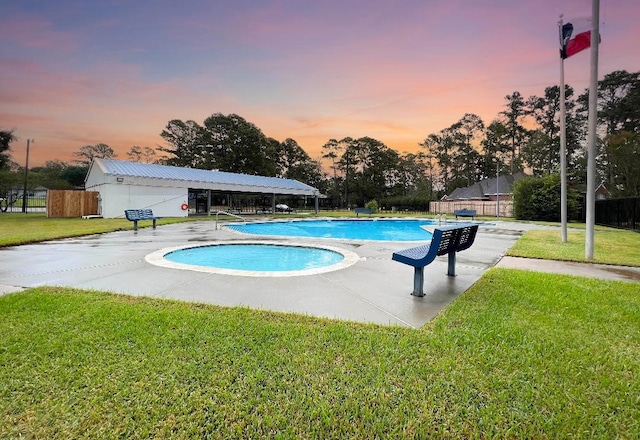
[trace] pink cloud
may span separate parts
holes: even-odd
[[[12,42],[19,47],[27,49],[52,50],[58,53],[63,52],[67,53],[78,49],[78,43],[74,34],[70,32],[54,29],[50,21],[33,15],[21,15],[5,17],[0,22],[0,38],[5,42]]]
[[[557,32],[556,23],[560,12],[590,14],[587,0],[568,1],[559,6],[549,0],[537,2],[445,2],[435,3],[374,1],[368,2],[306,2],[284,1],[228,6],[206,3],[176,15],[177,8],[161,5],[149,11],[137,6],[131,15],[101,16],[82,24],[80,31],[69,31],[44,19],[23,16],[0,27],[0,36],[14,48],[3,57],[0,75],[0,113],[3,123],[17,128],[20,137],[36,137],[39,143],[34,157],[67,158],[82,145],[104,142],[116,149],[122,158],[132,145],[153,146],[163,143],[158,134],[169,119],[192,119],[200,123],[213,112],[238,113],[276,139],[294,138],[315,158],[328,138],[372,136],[399,150],[415,151],[423,138],[454,123],[466,113],[476,113],[489,123],[505,105],[504,96],[518,90],[525,96],[544,93],[544,88],[558,82]],[[639,70],[640,63],[634,55],[640,36],[632,17],[640,15],[640,2],[622,1],[603,5],[601,76],[615,69]],[[149,41],[142,38],[120,46],[110,44],[98,45],[104,52],[90,52],[84,37],[103,38],[137,28],[144,15],[150,34]],[[567,81],[581,91],[588,79],[588,55],[580,55],[566,65]]]

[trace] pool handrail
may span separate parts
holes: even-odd
[[[216,230],[218,229],[217,224],[218,226],[218,218],[219,214],[221,214],[233,217],[238,218],[243,221],[246,225],[246,219],[239,215],[238,215],[225,211],[218,210],[217,212],[216,210],[216,216],[214,225],[214,229]]]

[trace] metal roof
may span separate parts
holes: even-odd
[[[204,170],[154,164],[147,164],[109,159],[95,158],[92,167],[99,166],[103,173],[109,175],[156,179],[171,180],[188,183],[194,188],[215,189],[220,186],[227,190],[234,188],[239,191],[245,191],[263,193],[275,193],[312,195],[319,195],[319,190],[296,180],[217,171]]]
[[[486,179],[467,187],[457,188],[449,195],[449,199],[454,200],[464,200],[477,199],[479,200],[487,198],[491,195],[496,195],[499,190],[499,194],[512,194],[513,190],[513,183],[527,176],[523,173],[519,172],[513,175],[501,175],[497,178]]]

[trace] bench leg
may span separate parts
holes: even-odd
[[[412,295],[421,297],[424,296],[424,292],[423,288],[424,284],[424,267],[414,267],[414,287]]]
[[[133,220],[134,226],[133,230],[136,231],[138,230],[138,222],[137,220]]]
[[[456,252],[450,252],[448,255],[448,268],[447,275],[451,276],[455,276],[455,274]]]
[[[153,222],[153,229],[156,229],[156,220],[154,217]]]

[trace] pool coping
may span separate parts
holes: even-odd
[[[326,273],[344,269],[349,267],[360,261],[360,256],[354,252],[341,248],[319,244],[315,244],[278,240],[267,243],[254,239],[252,240],[216,241],[206,242],[195,244],[163,248],[146,255],[145,259],[148,263],[158,266],[167,268],[233,276],[258,277],[293,277],[314,275]],[[225,245],[243,245],[241,244],[264,245],[268,245],[311,248],[332,251],[343,255],[343,260],[337,263],[327,266],[309,269],[304,269],[292,271],[258,271],[222,268],[214,267],[193,265],[175,262],[165,259],[165,255],[172,252],[190,248]]]

